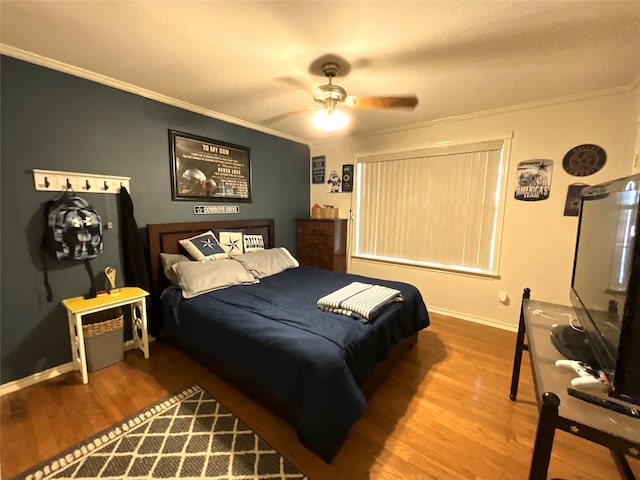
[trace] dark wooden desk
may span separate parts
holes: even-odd
[[[512,401],[516,401],[522,353],[526,349],[530,355],[534,382],[539,410],[539,417],[529,476],[530,480],[541,480],[546,479],[556,428],[605,446],[610,450],[622,477],[631,480],[636,478],[625,457],[628,456],[640,459],[640,420],[578,399],[568,395],[567,390],[571,380],[578,375],[570,369],[555,366],[555,361],[564,358],[551,343],[550,332],[553,325],[568,324],[573,308],[530,299],[530,289],[524,289],[514,358],[510,396]]]

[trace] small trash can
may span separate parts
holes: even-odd
[[[83,316],[83,329],[85,349],[88,371],[92,372],[122,360],[124,356],[124,349],[123,316],[122,309],[118,307],[107,310]]]

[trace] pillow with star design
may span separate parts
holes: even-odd
[[[217,231],[220,245],[229,256],[233,256],[240,255],[244,253],[243,238],[243,232],[239,231]]]
[[[228,256],[226,252],[219,243],[212,231],[208,231],[187,239],[180,240],[179,243],[193,259],[200,261],[205,261],[228,258]]]

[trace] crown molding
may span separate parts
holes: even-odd
[[[167,96],[103,75],[7,45],[0,43],[0,54],[9,56],[21,60],[92,81],[140,96],[219,120],[310,146],[328,143],[332,143],[333,139],[327,139],[319,141],[312,141],[258,125]],[[607,89],[530,102],[454,116],[440,118],[422,122],[352,136],[348,138],[364,138],[384,134],[408,131],[448,123],[452,123],[549,106],[629,93],[640,86],[640,74],[629,85]]]
[[[0,54],[65,73],[124,91],[165,104],[173,106],[219,120],[299,143],[309,145],[310,141],[255,124],[164,95],[94,72],[77,67],[46,57],[0,43]]]
[[[503,114],[546,107],[561,104],[578,102],[603,97],[620,95],[630,93],[636,88],[640,86],[640,75],[629,84],[629,85],[582,93],[518,104],[465,114],[441,118],[413,124],[381,130],[357,136],[363,138],[391,133],[404,132],[411,130],[415,130],[427,127],[476,119]]]

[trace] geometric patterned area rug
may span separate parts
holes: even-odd
[[[28,480],[63,479],[184,479],[251,480],[262,479],[303,480],[306,476],[199,386],[195,385],[176,394],[170,395],[137,413],[23,473],[14,478]]]

